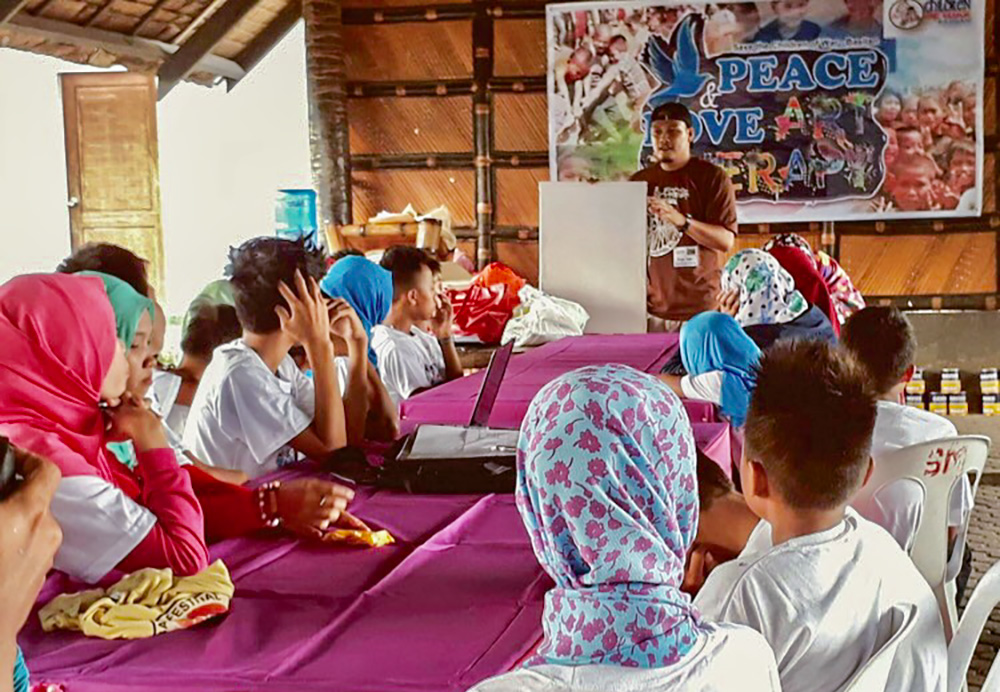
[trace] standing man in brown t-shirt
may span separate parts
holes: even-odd
[[[721,274],[726,254],[732,249],[738,229],[735,193],[729,178],[721,168],[691,155],[693,132],[690,113],[683,104],[669,103],[657,107],[652,113],[651,124],[655,163],[633,175],[630,180],[647,182],[648,188],[648,215],[647,238],[648,268],[647,307],[650,317],[650,331],[676,331],[684,321],[701,312],[717,309]]]

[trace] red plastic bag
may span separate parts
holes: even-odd
[[[527,281],[507,266],[499,262],[495,262],[488,265],[478,274],[473,278],[473,284],[484,287],[499,285],[505,285],[510,288],[513,296],[517,297]]]
[[[486,287],[474,284],[467,289],[461,290],[449,290],[448,295],[454,309],[453,323],[457,333],[464,335],[474,335],[486,344],[496,344],[500,342],[506,325],[519,303],[518,295],[506,284],[502,283]]]

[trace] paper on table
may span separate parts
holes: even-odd
[[[467,428],[452,426],[422,425],[418,429],[412,446],[406,459],[475,458],[506,456],[515,454],[519,431],[471,427]]]

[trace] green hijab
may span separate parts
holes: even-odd
[[[113,276],[99,272],[83,271],[79,275],[99,277],[104,283],[105,290],[112,305],[116,320],[117,337],[123,342],[126,352],[131,348],[139,323],[144,312],[148,313],[151,319],[154,319],[154,304],[152,300],[140,294],[129,284]]]

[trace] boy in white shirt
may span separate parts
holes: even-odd
[[[440,264],[425,252],[415,247],[397,246],[387,250],[381,265],[393,273],[393,303],[388,316],[382,325],[375,326],[372,331],[372,347],[377,357],[379,374],[393,401],[397,404],[416,393],[463,376],[463,370],[452,336],[452,307],[447,297],[435,290],[434,274],[440,270]],[[429,334],[417,325],[427,322],[434,333]]]
[[[956,436],[958,432],[951,421],[934,413],[901,404],[906,386],[914,374],[917,343],[912,326],[903,313],[894,307],[873,306],[864,309],[851,316],[842,327],[841,343],[864,367],[879,398],[871,454],[876,463],[887,453],[921,443]],[[861,515],[885,528],[906,552],[910,550],[919,524],[924,501],[922,489],[913,481],[898,481],[880,490],[867,504],[854,506]],[[954,541],[973,508],[972,486],[967,477],[963,477],[952,493],[949,515],[949,537]],[[962,573],[958,576],[959,600],[971,569],[971,552],[966,548]]]
[[[242,339],[218,347],[200,382],[185,429],[184,442],[197,457],[211,464],[245,472],[252,479],[295,461],[300,454],[321,460],[346,445],[345,412],[330,333],[346,340],[354,366],[362,372],[367,366],[367,343],[356,315],[344,301],[326,302],[316,281],[325,271],[323,256],[302,243],[273,238],[259,238],[247,242],[231,253],[232,278],[237,314],[243,329]],[[288,352],[296,343],[304,346],[313,370],[312,380],[298,369]]]
[[[930,589],[907,556],[884,530],[859,516],[846,504],[872,473],[869,452],[877,404],[868,387],[864,371],[846,354],[820,342],[780,342],[763,356],[748,415],[745,446],[740,475],[747,506],[762,519],[737,559],[714,568],[699,591],[695,603],[706,619],[747,625],[762,633],[774,651],[784,692],[834,692],[841,689],[886,641],[888,632],[881,621],[895,605],[914,604],[919,609],[914,632],[900,646],[892,664],[887,690],[944,692],[947,657],[939,609]],[[693,558],[688,582],[697,582],[690,573],[705,564]]]

